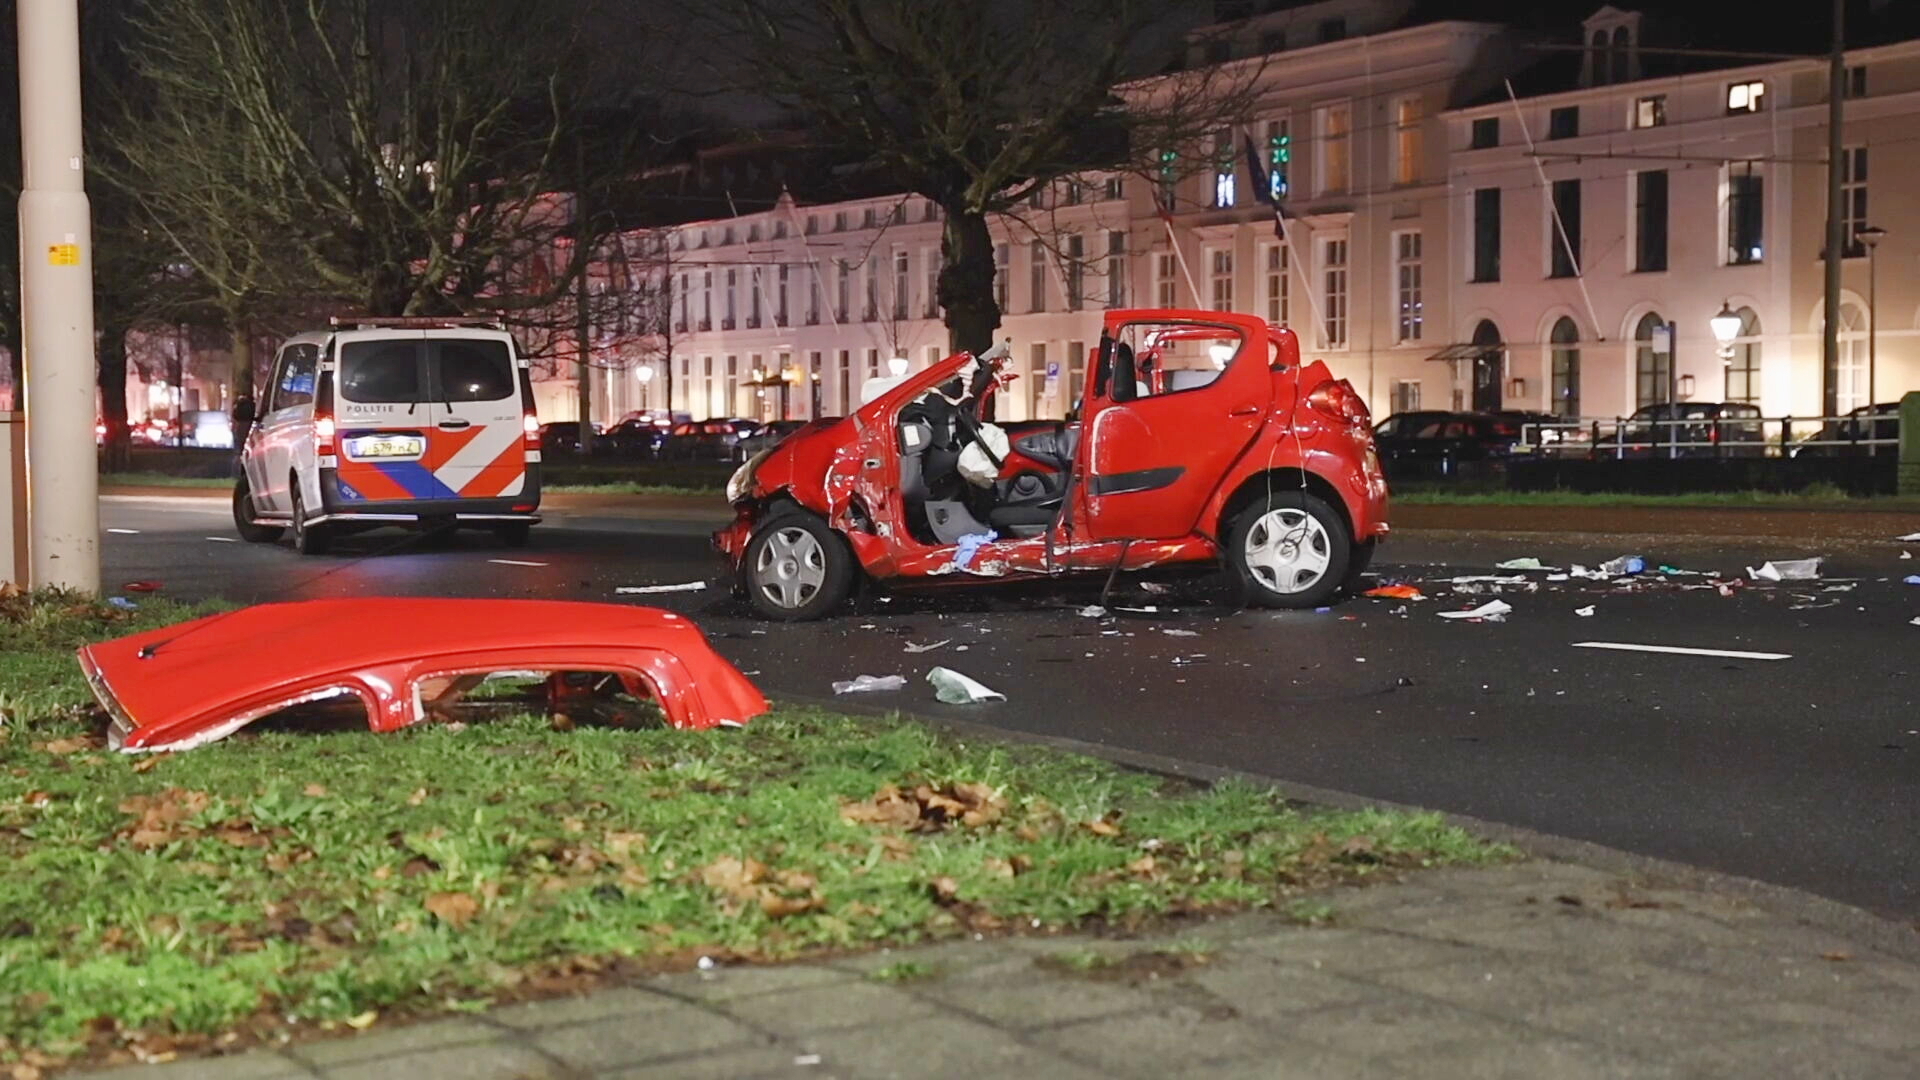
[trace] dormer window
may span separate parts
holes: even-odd
[[[1640,77],[1637,52],[1641,16],[1638,12],[1624,11],[1612,6],[1605,6],[1583,23],[1583,33],[1586,46],[1586,85],[1599,86],[1629,82]]]
[[[1727,89],[1726,112],[1730,115],[1758,112],[1762,110],[1765,91],[1765,83],[1761,81],[1731,83]]]

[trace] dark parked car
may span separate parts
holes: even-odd
[[[1900,405],[1895,402],[1859,407],[1849,412],[1845,418],[1826,422],[1819,431],[1798,441],[1791,451],[1792,457],[1849,457],[1854,456],[1891,457],[1897,455],[1900,430]]]
[[[579,423],[572,421],[547,423],[540,427],[541,445],[544,452],[564,456],[577,456],[580,452]],[[604,452],[604,443],[597,437],[594,444],[596,453]],[[598,433],[597,424],[594,430]]]
[[[671,430],[660,455],[666,459],[688,461],[744,461],[747,455],[742,452],[741,442],[756,432],[761,426],[757,421],[737,419],[714,419],[676,424]]]
[[[615,424],[605,432],[602,438],[608,453],[624,458],[657,458],[669,437],[669,426],[649,418],[630,418]]]
[[[1663,403],[1642,407],[1630,416],[1614,434],[1597,439],[1591,452],[1594,458],[1639,458],[1757,457],[1765,455],[1765,434],[1759,406],[1742,403],[1686,402],[1674,404]]]
[[[1389,479],[1408,479],[1455,476],[1462,465],[1496,470],[1504,466],[1521,440],[1522,421],[1491,414],[1466,412],[1420,411],[1392,415],[1375,427],[1375,442]]]
[[[768,423],[740,442],[740,450],[744,457],[750,457],[754,454],[777,445],[795,431],[806,425],[810,421],[802,420],[779,420]]]

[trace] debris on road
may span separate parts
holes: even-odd
[[[1920,585],[1920,575],[1910,575],[1904,579],[1904,583],[1910,585]]]
[[[1106,608],[1098,605],[1090,605],[1079,609],[1078,613],[1081,617],[1094,618],[1100,618],[1105,617],[1108,613]]]
[[[918,654],[933,651],[950,643],[952,639],[941,639],[943,640],[923,645],[908,642],[903,651],[910,654]]]
[[[1555,569],[1544,565],[1537,557],[1523,557],[1500,562],[1495,564],[1495,569],[1504,570],[1542,570]]]
[[[990,530],[984,533],[963,535],[958,539],[952,565],[961,569],[967,569],[977,555],[980,549],[998,538],[996,532]]]
[[[709,585],[703,580],[676,584],[636,586],[622,586],[615,589],[617,595],[637,595],[704,591]]]
[[[1601,564],[1599,568],[1602,573],[1609,577],[1630,576],[1642,573],[1645,569],[1645,562],[1643,557],[1636,555],[1618,557]]]
[[[1591,617],[1595,615],[1597,609],[1593,604],[1587,606],[1575,609],[1575,614],[1580,617]]]
[[[110,596],[107,601],[112,606],[125,610],[135,610],[139,606],[132,600],[123,596]]]
[[[1572,643],[1571,647],[1620,651],[1641,652],[1758,660],[1781,660],[1791,658],[1791,654],[1768,653],[1760,652],[1627,643],[1589,641]]]
[[[1417,601],[1426,599],[1419,589],[1413,585],[1400,584],[1380,586],[1366,591],[1361,595],[1368,597],[1389,598]]]
[[[1786,580],[1813,580],[1819,577],[1821,558],[1769,561],[1758,568],[1747,567],[1747,573],[1751,579],[1772,581],[1776,582]]]
[[[1162,632],[1168,636],[1181,637],[1197,637],[1201,635],[1197,632],[1192,630],[1171,628],[1163,628]]]
[[[1665,576],[1716,576],[1718,571],[1703,571],[1682,569],[1668,565],[1662,564],[1656,568],[1658,573]]]
[[[143,580],[125,583],[122,588],[127,592],[142,593],[154,593],[163,590],[163,585],[160,581]]]
[[[1478,583],[1501,584],[1526,584],[1529,579],[1519,575],[1504,576],[1494,575],[1474,575],[1449,578],[1448,583],[1456,585]]]
[[[1910,551],[1903,550],[1899,557],[1903,560],[1909,560],[1913,557]]]
[[[935,687],[937,700],[949,704],[967,704],[991,701],[1006,701],[1005,695],[991,689],[963,674],[944,667],[935,667],[928,673],[927,681]]]
[[[1920,542],[1920,532],[1916,532],[1894,538],[1898,541],[1915,542]]]
[[[1479,621],[1504,621],[1504,617],[1513,610],[1509,604],[1499,600],[1492,600],[1475,608],[1464,611],[1447,611],[1438,613],[1440,617],[1450,619],[1467,619]]]
[[[877,677],[863,674],[850,681],[835,681],[831,686],[836,694],[901,690],[906,684],[905,676],[893,675]]]

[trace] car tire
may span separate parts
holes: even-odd
[[[793,512],[773,516],[758,527],[747,544],[741,572],[751,606],[760,616],[780,621],[806,621],[820,618],[839,606],[849,594],[857,566],[849,545],[828,523],[810,512]]]
[[[1246,599],[1255,606],[1278,608],[1314,608],[1327,604],[1347,581],[1354,547],[1343,519],[1325,501],[1304,491],[1273,493],[1263,496],[1236,517],[1226,537],[1225,558]]]
[[[258,524],[254,522],[250,488],[243,473],[236,481],[232,502],[232,510],[236,531],[242,540],[251,543],[268,543],[276,541],[283,535],[284,529],[279,526]]]
[[[524,548],[530,542],[532,523],[521,522],[497,526],[495,530],[496,537],[502,545],[511,548]]]
[[[297,476],[290,477],[290,486],[292,493],[292,540],[294,548],[301,555],[323,555],[331,548],[332,532],[323,524],[308,524],[300,482]]]

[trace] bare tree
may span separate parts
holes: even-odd
[[[1161,0],[987,0],[966,4],[897,0],[713,0],[732,57],[748,67],[752,85],[805,118],[822,138],[867,161],[902,188],[930,198],[946,212],[939,294],[954,348],[981,350],[989,346],[1001,318],[993,289],[994,260],[987,218],[1016,204],[1036,185],[1089,169],[1134,167],[1144,172],[1163,149],[1174,148],[1186,159],[1211,131],[1247,120],[1252,111],[1258,62],[1179,69],[1177,63],[1187,27],[1205,20],[1202,3]]]

